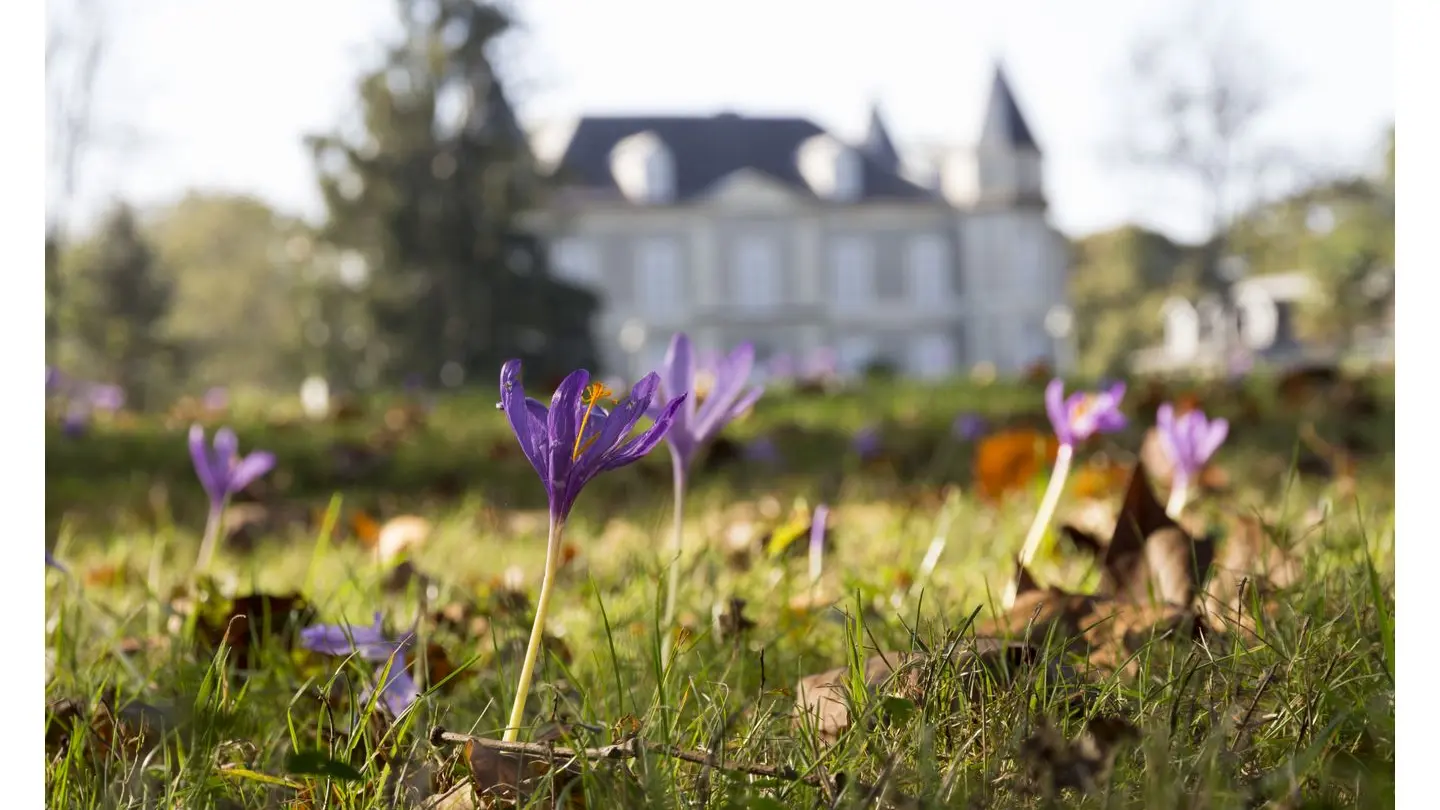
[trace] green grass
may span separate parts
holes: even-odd
[[[598,481],[581,496],[565,538],[579,553],[562,571],[547,627],[569,653],[544,657],[530,696],[526,740],[551,723],[569,726],[568,746],[604,746],[627,734],[814,776],[843,774],[850,787],[836,796],[791,780],[739,775],[654,755],[621,762],[581,763],[578,783],[589,807],[696,806],[723,808],[866,806],[860,786],[884,783],[892,806],[1287,807],[1386,807],[1394,801],[1393,417],[1357,426],[1322,408],[1315,413],[1321,435],[1361,437],[1378,449],[1363,458],[1353,493],[1293,471],[1297,417],[1269,403],[1260,424],[1239,426],[1219,458],[1236,483],[1231,493],[1198,502],[1199,515],[1260,511],[1283,533],[1304,538],[1302,582],[1268,605],[1251,599],[1261,635],[1154,640],[1139,647],[1131,674],[1097,672],[1052,645],[1044,654],[1088,671],[1082,700],[1046,681],[1039,666],[1010,679],[937,669],[925,702],[855,692],[857,723],[831,746],[791,722],[798,678],[886,652],[962,645],[993,612],[1039,495],[1031,490],[992,506],[969,494],[969,448],[947,439],[950,420],[963,409],[1021,421],[1040,415],[1038,389],[1022,386],[875,387],[831,397],[770,396],[727,436],[777,435],[786,461],[780,470],[739,462],[698,474],[689,505],[679,613],[690,633],[672,662],[659,659],[665,535],[671,506],[665,453]],[[412,807],[465,776],[460,749],[430,744],[431,727],[499,738],[533,615],[506,599],[501,579],[515,565],[533,603],[544,554],[544,523],[512,516],[544,507],[543,491],[523,459],[491,460],[490,447],[512,442],[490,400],[443,402],[429,425],[375,470],[342,480],[328,464],[331,442],[369,435],[380,416],[345,428],[268,428],[259,414],[234,420],[243,448],[270,447],[282,458],[262,498],[321,513],[337,493],[345,510],[426,515],[436,531],[409,560],[424,577],[400,587],[344,533],[320,543],[319,520],[280,526],[250,551],[222,550],[215,587],[225,594],[302,592],[321,620],[366,623],[377,609],[397,632],[451,602],[476,602],[489,625],[478,633],[421,621],[421,642],[437,642],[463,671],[427,692],[397,725],[384,724],[358,698],[375,666],[312,655],[270,636],[253,646],[247,670],[236,668],[237,651],[198,640],[170,599],[190,575],[205,510],[179,430],[148,421],[71,440],[52,433],[47,444],[47,513],[52,545],[74,576],[47,575],[47,700],[71,699],[89,713],[106,689],[134,716],[137,701],[164,715],[166,730],[136,755],[103,750],[90,730],[46,750],[47,803],[56,807]],[[1071,739],[1095,716],[1119,716],[1139,729],[1138,739],[1119,745],[1114,772],[1093,791],[1048,797],[1027,771],[1021,748],[1043,723]],[[796,500],[830,503],[833,544],[822,586],[837,601],[829,610],[796,611],[787,604],[808,589],[803,554],[771,558],[760,550],[743,569],[726,558],[723,539],[748,507],[759,533],[779,526]],[[1094,566],[1076,551],[1052,544],[1036,570],[1046,582],[1081,591],[1094,589]],[[890,459],[863,469],[845,449],[849,433],[867,422],[884,423]],[[732,597],[743,597],[753,628],[735,639],[716,633],[711,610]],[[932,577],[919,588],[907,588],[938,531],[948,542]],[[959,496],[942,509],[911,497],[958,482]],[[1122,457],[1140,444],[1134,429],[1094,448]],[[85,582],[102,565],[124,573],[112,584]],[[219,594],[200,613],[224,615]]]

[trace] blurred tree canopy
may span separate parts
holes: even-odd
[[[1207,271],[1219,243],[1227,254],[1243,258],[1251,276],[1300,271],[1315,280],[1321,294],[1304,308],[1296,330],[1305,338],[1348,347],[1360,328],[1374,326],[1392,316],[1394,283],[1394,154],[1392,129],[1383,175],[1332,180],[1255,207],[1237,218],[1231,228],[1209,244],[1183,245],[1137,225],[1129,225],[1076,240],[1069,290],[1076,317],[1076,336],[1080,371],[1091,376],[1122,372],[1132,351],[1157,345],[1162,336],[1161,305],[1172,294],[1194,299],[1213,284]]]
[[[100,374],[123,387],[132,406],[143,408],[152,403],[182,371],[183,354],[179,345],[170,338],[166,325],[174,300],[174,284],[142,230],[135,210],[120,203],[106,217],[95,237],[79,246],[69,260],[69,309],[60,314],[65,333],[73,337],[69,354],[78,366]]]
[[[417,376],[449,385],[492,380],[503,360],[521,356],[531,374],[544,379],[577,367],[595,367],[589,322],[598,302],[588,293],[550,277],[540,244],[519,225],[520,215],[544,203],[542,178],[492,64],[490,53],[509,28],[509,20],[497,6],[468,0],[398,0],[403,27],[402,41],[390,48],[382,65],[362,78],[359,89],[363,134],[356,137],[334,134],[310,138],[329,216],[320,237],[340,252],[354,284],[362,289],[366,319],[362,360],[353,378],[356,385],[391,384]]]

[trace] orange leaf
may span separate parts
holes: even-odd
[[[982,496],[988,499],[997,500],[1006,494],[1026,486],[1039,474],[1054,463],[1058,450],[1058,442],[1054,436],[1030,429],[1015,429],[993,434],[980,441],[976,452],[974,477]]]

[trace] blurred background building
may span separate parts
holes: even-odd
[[[728,112],[707,116],[584,116],[577,121],[552,166],[557,192],[542,228],[550,235],[555,273],[594,292],[602,302],[595,335],[605,364],[634,376],[659,365],[674,331],[688,330],[701,346],[718,348],[752,340],[761,361],[782,354],[800,357],[833,348],[840,374],[857,374],[879,365],[918,378],[943,378],[982,362],[1010,374],[1036,362],[1055,363],[1054,342],[1044,329],[1047,312],[1064,303],[1068,252],[1066,240],[1047,222],[1041,151],[1001,70],[996,69],[981,132],[973,145],[902,157],[878,106],[872,107],[865,139],[851,144],[804,117],[760,117]],[[628,346],[621,335],[644,335]]]

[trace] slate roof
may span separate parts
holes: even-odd
[[[878,107],[873,105],[866,136],[860,149],[873,158],[879,167],[890,172],[900,171],[901,160],[885,126]]]
[[[798,169],[797,150],[803,142],[826,131],[809,119],[786,117],[751,117],[728,113],[711,116],[586,116],[579,121],[555,170],[562,183],[591,192],[619,192],[610,169],[611,150],[624,139],[648,131],[660,139],[672,153],[675,170],[675,201],[682,202],[696,197],[733,172],[744,169],[756,170],[805,195],[814,195]],[[862,188],[859,201],[886,199],[918,200],[933,199],[933,193],[898,175],[897,167],[888,167],[861,148]]]
[[[1004,133],[1008,145],[1017,148],[1025,148],[1039,151],[1038,145],[1020,110],[1017,102],[1002,69],[997,67],[992,86],[992,106],[988,108],[993,110],[998,106],[1001,119],[1001,126],[999,131]],[[998,100],[998,105],[993,102]]]

